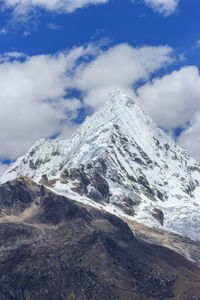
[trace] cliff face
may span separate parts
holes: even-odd
[[[56,194],[26,178],[21,178],[2,185],[0,189],[1,210],[0,229],[0,299],[5,300],[39,299],[44,300],[62,299],[69,300],[75,299],[80,300],[138,299],[200,299],[200,269],[180,255],[164,247],[149,244],[136,238],[126,223],[117,217],[106,212],[77,203],[65,197]]]

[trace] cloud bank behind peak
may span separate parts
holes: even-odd
[[[43,137],[59,135],[69,136],[78,125],[73,120],[77,118],[79,108],[91,106],[94,110],[106,99],[107,94],[116,88],[133,95],[134,93],[132,86],[139,80],[148,80],[149,76],[155,71],[167,65],[172,62],[171,54],[173,49],[164,46],[158,47],[149,47],[135,48],[127,44],[120,44],[103,51],[99,46],[91,45],[73,48],[69,51],[62,51],[55,55],[42,55],[22,57],[22,54],[14,55],[8,53],[1,57],[0,72],[0,101],[1,105],[0,116],[0,128],[5,128],[0,133],[0,159],[8,158],[12,160],[23,154],[35,141]],[[77,96],[69,92],[73,90],[78,91]]]

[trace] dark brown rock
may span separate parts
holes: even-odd
[[[58,156],[62,154],[58,151],[54,151],[53,153],[52,151],[52,156]]]
[[[169,144],[168,143],[164,145],[165,149],[168,151],[170,148]]]
[[[123,300],[172,299],[176,300],[198,298],[200,294],[200,269],[180,255],[166,248],[146,243],[137,239],[129,228],[127,224],[117,217],[99,210],[79,204],[65,197],[54,194],[43,186],[39,186],[25,179],[21,179],[4,185],[0,189],[0,195],[12,195],[19,202],[24,203],[24,199],[19,194],[29,195],[27,199],[30,206],[30,198],[33,203],[38,202],[38,210],[34,216],[29,216],[22,222],[9,222],[2,219],[0,223],[0,300],[6,300],[62,300]],[[6,208],[7,202],[3,201],[0,206]],[[14,211],[15,205],[13,200],[10,205]]]
[[[164,196],[158,189],[157,191],[157,196],[162,202],[164,200]]]
[[[159,221],[159,222],[162,226],[164,222],[164,215],[163,211],[157,208],[154,208],[153,213],[152,211],[152,216]]]
[[[55,179],[51,180],[50,181],[45,173],[43,176],[42,174],[42,177],[40,181],[40,184],[42,184],[48,187],[54,187],[56,183],[56,180]]]
[[[151,189],[148,181],[145,176],[142,176],[142,175],[138,177],[138,180],[137,180],[139,184],[143,186],[144,191],[149,198],[154,199],[155,194],[153,190]]]
[[[99,191],[94,188],[90,188],[92,189],[89,191],[87,196],[91,199],[95,201],[96,202],[102,203],[103,205],[103,199],[102,195]]]
[[[109,186],[107,182],[102,176],[100,173],[96,172],[95,173],[92,179],[92,183],[96,189],[102,196],[104,199],[108,199],[109,197]]]
[[[33,183],[29,179],[25,178],[22,177],[16,181],[8,182],[4,184],[0,185],[0,217],[3,217],[5,215],[17,215],[21,214],[24,210],[31,206],[32,203],[39,197],[40,197],[40,189],[38,185]]]
[[[124,204],[125,202],[127,206],[128,205],[130,207],[135,206],[133,205],[137,205],[137,202],[132,199],[129,197],[125,197],[123,200]]]
[[[118,207],[126,214],[130,216],[134,216],[135,214],[135,212],[133,208],[125,203],[124,203],[116,202],[118,203],[113,203]]]

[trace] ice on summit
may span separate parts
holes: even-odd
[[[166,229],[200,240],[200,223],[199,219],[200,207],[200,167],[193,158],[189,156],[185,150],[175,143],[173,139],[158,127],[151,118],[144,112],[136,101],[116,90],[108,98],[102,107],[84,122],[70,138],[60,138],[53,140],[40,140],[3,175],[0,182],[11,180],[19,176],[29,176],[35,181],[46,185],[53,190],[81,202],[98,207],[102,207],[106,210],[118,215],[122,215],[152,226],[162,226]]]

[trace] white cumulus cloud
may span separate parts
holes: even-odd
[[[143,86],[137,91],[138,93],[139,100],[146,111],[152,115],[157,124],[168,129],[179,127],[185,128],[179,139],[179,141],[192,155],[198,159],[200,159],[199,143],[200,121],[200,76],[198,68],[194,66],[186,66],[177,71],[175,71],[158,79],[152,80],[154,81]],[[187,128],[189,122],[189,128]]]
[[[200,146],[199,148],[200,142],[200,108],[193,117],[191,121],[191,125],[182,133],[179,139],[179,143],[185,147],[193,157],[195,157],[199,162],[200,160]]]
[[[152,47],[134,48],[125,44],[121,44],[104,51],[98,45],[89,45],[85,47],[73,48],[71,51],[58,53],[57,55],[42,55],[27,57],[22,53],[8,53],[0,58],[0,142],[1,146],[0,151],[0,159],[7,158],[14,159],[25,152],[35,141],[42,137],[47,137],[57,134],[70,135],[76,125],[73,120],[77,115],[77,109],[84,105],[89,105],[95,108],[105,100],[107,94],[116,87],[133,94],[132,85],[140,79],[146,80],[156,70],[164,66],[172,61],[171,56],[172,50],[168,47]],[[69,98],[69,90],[76,89],[81,94],[83,99]]]
[[[108,92],[117,88],[133,96],[133,85],[139,80],[146,80],[155,71],[172,62],[171,54],[173,49],[165,46],[157,47],[148,47],[134,48],[126,44],[121,44],[112,48],[107,51],[103,52],[93,61],[87,65],[81,66],[77,69],[77,73],[74,79],[74,83],[78,89],[82,90],[85,96],[84,100],[86,104],[95,107],[101,104],[104,100]]]
[[[157,12],[166,16],[171,15],[176,9],[178,5],[179,0],[144,0],[146,4],[147,5],[151,7]]]
[[[74,126],[71,119],[75,117],[77,110],[81,105],[79,99],[67,99],[66,90],[70,84],[70,77],[77,60],[81,57],[86,56],[94,50],[90,47],[86,48],[81,47],[73,49],[69,52],[52,56],[48,55],[42,55],[25,58],[27,59],[13,61],[13,54],[11,55],[12,61],[9,60],[9,54],[1,58],[0,69],[0,142],[1,146],[0,151],[0,158],[8,157],[14,159],[25,152],[30,145],[43,136],[47,137],[62,131],[69,135]]]
[[[51,136],[56,134],[65,135],[70,135],[77,126],[73,120],[77,115],[77,110],[81,107],[91,106],[94,110],[106,99],[108,93],[117,88],[128,94],[135,96],[134,88],[137,82],[143,82],[143,86],[137,89],[137,97],[145,111],[152,115],[157,124],[170,130],[177,127],[185,128],[178,140],[190,153],[200,160],[199,142],[200,122],[200,77],[198,68],[194,66],[186,66],[178,70],[149,82],[150,76],[159,69],[173,62],[172,49],[166,46],[135,48],[127,44],[120,44],[103,51],[100,45],[91,44],[85,47],[79,47],[53,55],[41,55],[29,57],[22,53],[13,52],[0,56],[0,145],[0,159],[8,158],[15,159],[26,151],[38,138]],[[81,98],[71,98],[69,92],[73,89],[77,90]],[[1,164],[1,169],[6,167]]]

